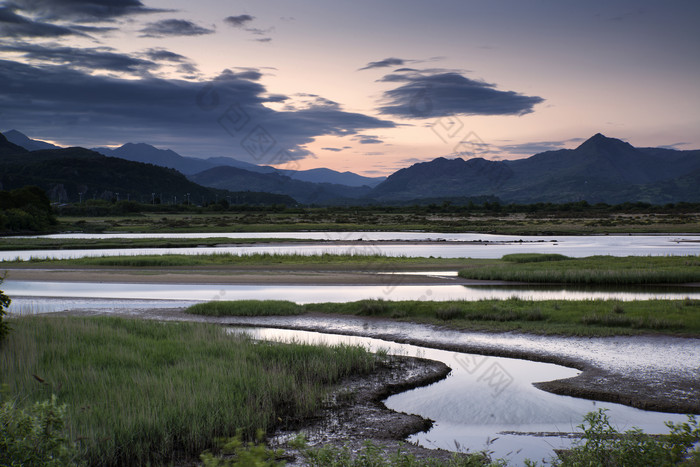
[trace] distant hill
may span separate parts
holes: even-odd
[[[159,149],[146,143],[127,143],[119,147],[114,149],[102,147],[93,148],[93,150],[107,156],[116,157],[130,161],[146,163],[157,165],[163,167],[174,169],[185,174],[197,173],[215,166],[202,159],[184,157],[173,151],[168,149]]]
[[[222,166],[218,167],[190,176],[191,180],[205,186],[236,191],[254,190],[289,195],[301,203],[310,204],[314,203],[323,204],[340,204],[365,197],[370,191],[370,187],[352,187],[344,185],[325,183],[315,183],[297,180],[285,175],[276,172],[270,173],[258,173],[239,168]]]
[[[575,149],[544,152],[525,159],[510,161],[491,161],[479,158],[465,160],[440,158],[399,170],[373,189],[369,196],[383,202],[399,201],[424,197],[453,197],[496,196],[506,202],[522,203],[587,201],[591,203],[604,202],[612,204],[634,201],[662,204],[683,201],[700,201],[697,185],[700,181],[700,151],[682,151],[654,148],[636,148],[620,140],[596,134]]]
[[[16,146],[11,154],[12,145],[0,134],[0,182],[5,191],[35,184],[46,191],[52,201],[65,202],[89,199],[113,199],[152,202],[157,198],[164,203],[181,202],[189,198],[191,204],[200,204],[236,194],[225,190],[214,190],[197,184],[189,180],[182,174],[172,169],[106,156],[84,148],[69,148],[28,152],[23,148]],[[265,193],[250,193],[244,198],[252,204],[297,204],[291,197]]]
[[[228,157],[195,158],[182,156],[174,151],[167,149],[160,149],[146,143],[127,143],[115,149],[103,147],[93,148],[93,150],[107,156],[120,158],[133,161],[153,164],[177,170],[187,175],[195,174],[215,167],[226,166],[238,168],[260,173],[280,173],[296,180],[317,183],[328,183],[345,185],[357,187],[364,186],[372,187],[383,181],[385,177],[374,178],[361,176],[350,172],[339,172],[324,168],[313,169],[301,171],[285,170],[267,166],[261,166]]]
[[[318,183],[329,183],[357,187],[365,186],[374,187],[386,179],[386,177],[366,177],[348,171],[344,172],[339,172],[325,168],[317,168],[300,171],[284,170],[279,170],[279,172],[296,180]]]
[[[7,140],[15,144],[24,148],[29,151],[41,150],[46,149],[60,149],[60,147],[40,140],[31,139],[24,134],[16,130],[8,130],[4,134]]]

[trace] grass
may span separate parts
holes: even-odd
[[[378,357],[361,348],[341,345],[332,347],[256,342],[245,336],[228,335],[218,326],[190,323],[166,323],[112,318],[25,317],[12,320],[13,331],[0,347],[0,379],[10,393],[19,395],[21,405],[48,399],[54,394],[69,407],[67,421],[70,439],[78,440],[86,460],[92,465],[143,465],[149,462],[159,464],[196,456],[213,445],[216,438],[233,436],[239,428],[247,439],[253,438],[258,428],[267,431],[276,426],[295,423],[315,412],[322,402],[328,386],[347,375],[370,372],[380,364]]]
[[[468,279],[496,280],[524,282],[572,284],[614,285],[680,284],[685,283],[700,282],[700,256],[631,256],[627,257],[597,256],[582,258],[570,258],[560,255],[518,254],[504,256],[501,261],[481,267],[460,270],[459,276]]]
[[[73,266],[132,267],[136,268],[149,267],[180,267],[229,265],[233,266],[266,265],[296,265],[353,266],[359,269],[375,270],[379,267],[407,266],[456,267],[464,266],[466,259],[404,257],[406,256],[393,257],[382,254],[374,254],[369,249],[365,255],[360,249],[356,254],[321,254],[315,255],[259,253],[248,254],[218,253],[213,254],[191,255],[168,254],[163,255],[119,256],[86,257],[73,259],[31,259],[30,262],[44,265],[51,264]],[[468,260],[468,262],[483,265],[486,260]],[[2,262],[6,265],[13,262]],[[28,263],[20,261],[16,263]]]
[[[188,313],[200,315],[221,317],[222,316],[267,316],[298,315],[304,312],[302,306],[290,301],[272,300],[241,300],[239,301],[217,301],[198,304],[192,306],[187,309]]]
[[[295,314],[316,312],[323,313],[381,317],[403,321],[441,325],[456,329],[486,331],[516,331],[540,334],[550,334],[584,336],[603,336],[659,333],[696,336],[700,335],[700,300],[653,300],[625,302],[610,300],[562,301],[535,301],[516,299],[503,300],[461,301],[435,302],[431,301],[401,301],[367,300],[345,303],[320,303],[289,306],[288,310],[280,307],[277,301],[221,301],[198,304],[188,309],[189,313],[222,316],[240,316],[286,314],[291,309]]]
[[[315,230],[320,231],[393,231],[419,230],[435,232],[473,232],[524,235],[623,233],[652,233],[695,232],[700,231],[700,216],[696,214],[684,214],[680,213],[627,215],[623,213],[605,213],[588,215],[560,213],[556,214],[538,213],[513,213],[453,212],[416,212],[411,209],[391,208],[363,209],[337,208],[314,208],[275,213],[260,211],[217,213],[198,212],[176,213],[145,213],[121,216],[83,217],[59,216],[60,229],[66,231],[161,232],[274,232]]]

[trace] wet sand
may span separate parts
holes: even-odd
[[[288,285],[292,284],[305,285],[384,285],[392,281],[392,276],[376,269],[354,270],[350,267],[325,267],[298,265],[281,265],[276,267],[202,267],[180,268],[75,268],[15,267],[2,269],[6,280],[27,281],[80,282],[99,283],[103,282],[120,283],[224,284],[257,285]],[[405,285],[421,285],[438,284],[453,285],[457,284],[470,285],[486,284],[497,285],[506,283],[501,281],[491,281],[469,280],[456,277],[437,277],[422,275],[401,274],[401,283]],[[406,267],[402,270],[415,271],[446,270],[443,265],[438,267]],[[391,266],[392,272],[403,269]]]

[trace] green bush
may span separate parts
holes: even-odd
[[[694,449],[694,445],[700,441],[700,427],[694,416],[688,416],[688,422],[676,424],[665,422],[671,430],[670,435],[657,438],[643,433],[638,427],[620,434],[611,424],[604,408],[597,411],[588,413],[584,418],[584,423],[579,426],[584,432],[584,438],[575,444],[574,448],[561,455],[552,465],[563,467],[596,466],[611,467],[639,465],[659,467],[681,465],[697,465],[700,460],[700,451]]]
[[[51,399],[43,402],[37,402],[28,409],[20,409],[14,401],[5,401],[0,408],[0,465],[29,467],[36,466],[45,466],[52,467],[82,465],[78,458],[78,448],[66,437],[65,428],[66,405],[59,405],[54,394]]]

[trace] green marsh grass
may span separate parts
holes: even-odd
[[[218,301],[196,304],[188,308],[187,312],[193,314],[209,316],[266,316],[293,315],[302,314],[304,311],[302,306],[290,301],[274,300],[242,300],[238,301]]]
[[[71,266],[132,267],[136,268],[149,267],[223,266],[319,265],[326,266],[348,266],[360,269],[373,270],[381,267],[404,266],[442,266],[459,267],[465,263],[465,259],[435,258],[421,258],[401,256],[394,257],[381,254],[321,254],[315,255],[258,253],[248,254],[216,253],[214,254],[189,255],[171,254],[162,255],[82,257],[84,258],[54,260],[32,259],[30,263],[57,264]],[[467,260],[481,265],[483,260]]]
[[[297,306],[294,312],[307,313],[319,313],[372,316],[411,322],[436,324],[462,330],[501,331],[516,331],[540,334],[549,334],[591,336],[627,335],[645,333],[658,333],[700,336],[700,300],[653,300],[622,302],[615,300],[589,300],[575,301],[555,300],[535,301],[512,298],[505,300],[458,301],[408,301],[366,300],[344,303],[313,303]],[[227,305],[235,315],[274,314],[276,307],[265,302],[247,301],[232,305]],[[203,314],[217,313],[218,317],[226,315],[218,301],[195,305],[187,310],[192,313]]]
[[[303,239],[281,238],[230,238],[226,237],[206,238],[118,238],[104,239],[98,238],[94,239],[46,238],[37,238],[15,237],[0,237],[0,251],[36,250],[101,249],[140,248],[191,248],[205,246],[252,244],[261,243],[296,243],[308,241]]]
[[[256,342],[243,335],[229,335],[219,326],[191,323],[166,323],[114,318],[22,317],[13,320],[13,330],[0,349],[0,380],[11,394],[19,395],[19,402],[28,405],[57,395],[60,401],[68,405],[69,438],[78,440],[86,460],[94,466],[161,464],[184,458],[194,459],[201,452],[213,446],[216,438],[234,436],[239,428],[247,439],[253,439],[258,428],[268,432],[274,426],[295,422],[314,413],[320,406],[329,385],[350,374],[371,372],[379,363],[378,357],[359,347],[339,346],[332,347]]]
[[[547,255],[529,254],[527,255],[505,255],[500,262],[481,267],[460,270],[459,276],[466,279],[495,280],[526,282],[576,284],[609,285],[681,284],[685,283],[700,282],[700,257],[696,256],[631,256],[627,257],[597,256],[582,258],[568,258],[557,255]]]

